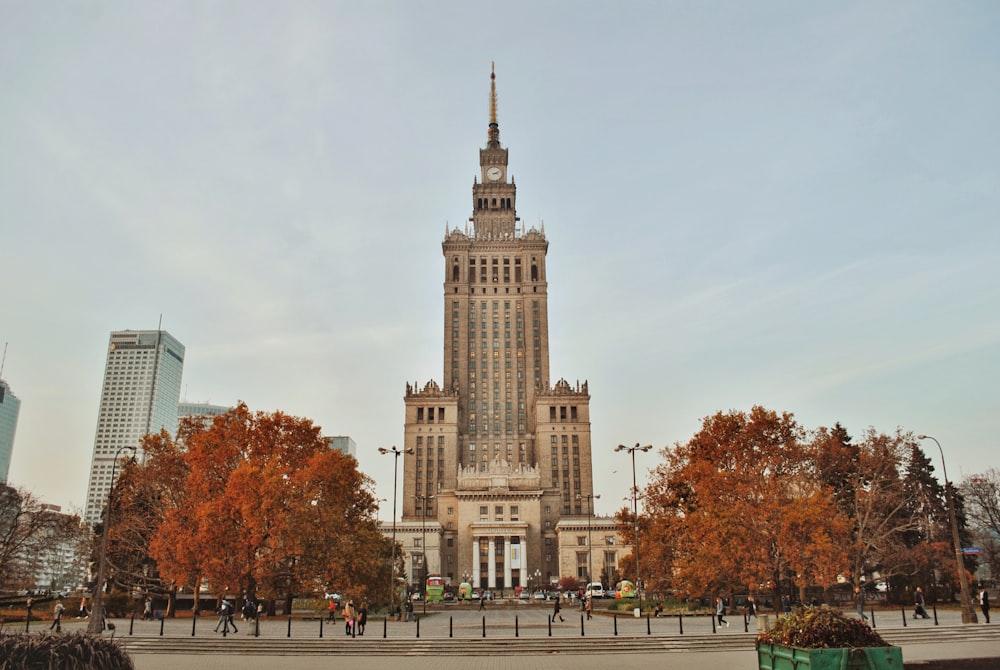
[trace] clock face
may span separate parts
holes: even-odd
[[[502,170],[498,167],[494,166],[489,168],[486,172],[486,176],[493,181],[499,180],[502,176]]]

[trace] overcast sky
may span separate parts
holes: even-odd
[[[547,236],[552,380],[589,381],[598,514],[621,508],[631,483],[631,463],[613,447],[640,442],[661,448],[690,438],[708,414],[758,405],[793,413],[807,429],[841,422],[854,437],[868,429],[932,434],[942,442],[951,479],[1000,466],[997,376],[1000,365],[1000,2],[977,2],[449,2],[219,1],[121,2],[0,0],[0,342],[10,342],[3,374],[22,404],[9,480],[54,504],[80,508],[84,504],[109,332],[162,326],[187,346],[182,397],[312,418],[328,434],[351,435],[381,497],[392,497],[393,459],[375,450],[402,443],[405,383],[442,379],[444,263],[440,246],[447,226],[463,228],[472,210],[471,189],[487,134],[490,66],[496,63],[500,135],[518,188],[518,214],[528,226],[544,226]],[[639,481],[663,456],[652,452],[637,456]]]

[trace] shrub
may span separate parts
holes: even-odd
[[[133,662],[121,646],[112,640],[80,632],[66,635],[50,634],[0,634],[0,670],[19,670],[25,668],[46,668],[54,670],[134,670]]]
[[[757,638],[758,642],[804,648],[853,648],[890,646],[871,628],[861,620],[845,616],[842,611],[824,606],[798,610],[790,615],[779,618],[770,630],[760,633]]]

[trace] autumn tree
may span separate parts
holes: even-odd
[[[218,593],[232,593],[271,599],[283,594],[288,605],[293,594],[315,591],[334,584],[342,592],[373,600],[381,596],[388,600],[389,543],[380,534],[370,480],[358,471],[355,459],[331,448],[311,421],[280,413],[253,413],[242,403],[206,425],[183,424],[176,444],[163,441],[163,458],[180,459],[170,465],[183,477],[181,500],[165,506],[165,514],[149,549],[164,577],[183,584],[193,583],[194,589],[204,580]],[[147,463],[157,468],[158,455],[147,456]]]
[[[981,549],[982,553],[979,559],[989,565],[992,575],[1000,574],[1000,471],[992,468],[983,473],[971,475],[963,481],[960,490],[965,503],[965,512],[976,543]]]
[[[675,590],[684,595],[731,592],[737,589],[754,591],[779,585],[787,575],[796,575],[805,583],[831,583],[846,564],[847,525],[844,517],[835,506],[830,488],[820,480],[803,442],[805,435],[790,413],[780,414],[755,405],[750,412],[720,412],[703,420],[702,429],[688,441],[665,453],[666,462],[656,468],[644,495],[649,521],[645,531],[643,562],[651,561],[643,572],[673,576]]]

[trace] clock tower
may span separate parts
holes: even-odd
[[[574,554],[560,557],[559,523],[568,516],[578,522],[592,512],[593,486],[588,384],[550,381],[546,260],[548,244],[543,228],[525,229],[516,213],[516,187],[508,169],[508,150],[500,145],[495,71],[491,71],[488,135],[485,147],[479,150],[479,173],[472,183],[472,213],[464,230],[448,229],[443,242],[444,360],[442,383],[406,384],[402,535],[409,582],[418,586],[426,575],[439,575],[454,586],[464,581],[477,588],[494,589],[547,585],[568,573],[575,576],[591,557],[573,541]],[[599,546],[592,562],[596,569],[603,555]]]

